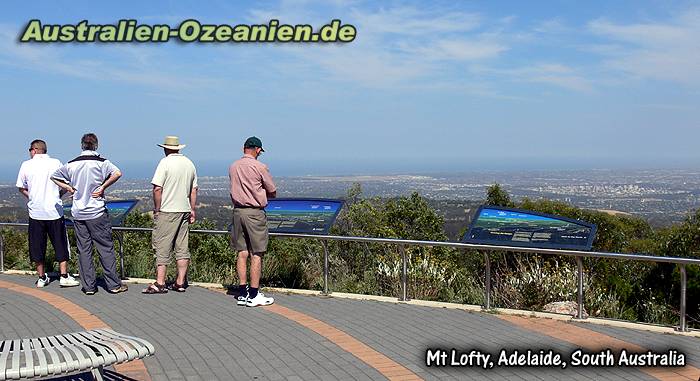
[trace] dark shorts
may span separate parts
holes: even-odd
[[[233,225],[231,235],[231,243],[234,250],[241,251],[247,251],[252,254],[255,253],[261,254],[267,251],[268,241],[268,229],[265,211],[261,209],[247,208],[234,208],[233,215]]]
[[[67,235],[63,216],[59,219],[55,220],[39,220],[29,219],[28,235],[29,241],[29,249],[30,259],[34,262],[44,262],[47,249],[47,237],[51,242],[55,252],[56,261],[61,262],[69,260],[69,252]]]

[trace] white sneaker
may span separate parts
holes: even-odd
[[[44,278],[39,278],[36,282],[36,287],[38,288],[42,288],[46,286],[51,282],[50,279],[46,273]]]
[[[78,281],[73,277],[69,274],[68,275],[68,276],[64,278],[65,277],[60,276],[60,287],[72,287],[80,285],[80,282]]]
[[[247,307],[265,306],[270,305],[274,303],[274,299],[271,297],[265,297],[265,296],[262,292],[258,292],[257,296],[256,297],[252,299],[248,298],[246,304]]]

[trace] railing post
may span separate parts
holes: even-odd
[[[584,294],[583,275],[583,262],[581,257],[577,255],[576,261],[578,273],[577,300],[578,307],[577,308],[577,319],[583,319],[583,298]]]
[[[484,309],[488,310],[491,309],[491,267],[489,253],[485,251],[484,255],[485,263],[485,286]]]
[[[324,295],[328,295],[330,294],[329,289],[329,256],[326,242],[322,239],[321,242],[324,252],[324,258],[323,281],[323,290],[322,294]]]
[[[4,266],[4,238],[2,234],[2,232],[0,232],[0,272],[4,272],[5,271]]]
[[[398,301],[408,301],[407,292],[407,258],[404,244],[399,244],[398,246],[402,259],[401,290],[401,294]]]
[[[124,255],[123,242],[124,242],[123,238],[123,234],[122,230],[117,232],[117,237],[119,244],[120,266],[120,276],[122,280],[126,280],[125,272]]]
[[[686,293],[687,279],[686,266],[683,264],[680,265],[681,285],[680,308],[680,325],[679,330],[683,332],[687,332],[686,309]]]

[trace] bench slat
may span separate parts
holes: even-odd
[[[30,339],[25,339],[20,342],[22,347],[21,352],[23,355],[24,360],[21,364],[20,369],[20,378],[29,378],[34,377],[34,354],[32,348]]]
[[[83,342],[95,350],[99,351],[105,363],[109,363],[122,362],[121,359],[125,357],[124,354],[120,353],[118,347],[113,347],[107,343],[95,340],[89,332],[81,332],[73,335],[77,336]]]
[[[111,336],[105,335],[99,332],[93,332],[92,335],[94,339],[106,344],[108,343],[113,346],[115,351],[119,351],[123,358],[120,362],[126,361],[130,361],[141,357],[137,347],[134,346],[129,342],[122,339]]]
[[[64,361],[61,361],[62,367],[65,366],[61,372],[71,372],[77,369],[79,369],[80,365],[77,359],[73,357],[72,353],[66,349],[64,344],[59,341],[57,337],[53,336],[47,338],[50,342],[53,348],[55,348],[61,355]]]
[[[90,363],[92,367],[96,367],[104,365],[104,358],[96,356],[94,349],[86,346],[86,345],[72,334],[61,335],[72,343],[75,347],[75,348],[80,350],[83,355],[83,358]]]
[[[155,353],[155,349],[153,345],[149,342],[140,338],[126,335],[120,334],[112,330],[104,329],[99,329],[95,331],[107,337],[108,337],[129,342],[138,352],[140,357],[144,357],[152,355]]]
[[[109,358],[111,364],[115,362],[119,363],[130,360],[127,355],[120,346],[114,344],[106,340],[100,340],[91,333],[89,332],[81,332],[80,335],[84,337],[85,340],[90,342],[90,343],[101,351],[105,353],[104,356]]]
[[[87,369],[92,365],[92,361],[73,343],[64,335],[57,335],[56,338],[66,350],[70,353],[71,357],[77,361],[78,365],[75,369]]]
[[[6,363],[10,352],[11,342],[10,340],[5,340],[0,343],[2,349],[0,352],[0,378],[5,379],[6,377],[6,371],[7,367]]]
[[[36,376],[44,376],[48,375],[48,366],[42,343],[40,341],[37,337],[36,339],[31,339],[32,347],[37,356],[38,364],[34,368],[34,372]]]
[[[6,370],[6,377],[9,379],[19,379],[20,375],[19,368],[20,370],[20,359],[21,353],[20,340],[12,340],[12,346],[10,354],[11,360],[11,367]]]
[[[50,358],[50,361],[47,362],[47,373],[52,374],[62,372],[64,372],[67,366],[62,364],[66,363],[59,360],[59,357],[56,351],[53,347],[50,342],[46,337],[39,338],[39,340],[46,351]]]

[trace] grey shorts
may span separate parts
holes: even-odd
[[[188,247],[190,212],[182,213],[159,212],[154,219],[154,229],[152,235],[152,246],[155,252],[156,265],[167,265],[171,263],[173,252],[176,260],[185,259],[190,259],[190,253]]]
[[[231,244],[234,249],[238,251],[247,251],[250,253],[263,253],[267,251],[268,241],[268,233],[267,218],[264,210],[251,208],[234,208],[233,215],[233,225],[231,235]]]

